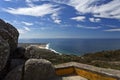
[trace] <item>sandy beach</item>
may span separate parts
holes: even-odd
[[[18,43],[18,47],[24,47],[25,48],[29,46],[32,46],[44,49],[49,49],[49,44],[45,43]]]

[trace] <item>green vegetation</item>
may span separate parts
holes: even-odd
[[[115,50],[111,51],[105,51],[93,53],[86,54],[82,56],[70,55],[66,55],[64,54],[58,57],[53,58],[55,59],[55,62],[53,60],[49,59],[51,62],[55,63],[61,63],[73,61],[87,64],[99,67],[108,68],[116,69],[120,70],[120,50]]]
[[[53,51],[48,50],[44,49],[37,48],[33,48],[32,53],[32,55],[27,55],[27,54],[31,54],[28,48],[28,50],[27,50],[26,57],[31,58],[42,58],[46,59],[50,61],[54,64],[59,64],[69,62],[74,62],[72,61],[86,64],[93,65],[98,67],[109,68],[116,69],[120,70],[120,50],[119,50],[103,51],[94,53],[90,53],[80,56],[74,55],[60,54],[62,55],[53,52]],[[24,46],[22,43],[22,47],[26,47],[25,43]],[[28,43],[27,46],[29,46]]]
[[[105,51],[93,53],[86,54],[82,56],[83,58],[82,57],[82,62],[87,64],[94,65],[94,66],[107,68],[118,69],[120,70],[120,50],[112,50],[110,51]]]

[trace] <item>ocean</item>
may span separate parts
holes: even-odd
[[[69,54],[82,55],[84,54],[97,52],[102,51],[111,50],[115,50],[120,49],[120,39],[19,39],[19,43],[45,43],[49,44],[49,48],[55,50],[57,52],[65,54]]]

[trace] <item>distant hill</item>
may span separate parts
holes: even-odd
[[[120,69],[120,50],[112,50],[110,51],[104,51],[93,53],[86,54],[82,56],[82,61],[81,62],[92,65],[99,67],[110,68],[116,69]]]

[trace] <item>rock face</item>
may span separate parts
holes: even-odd
[[[24,56],[26,49],[22,47],[17,47],[13,53],[12,58],[15,59],[25,59],[25,56]]]
[[[17,46],[19,33],[18,33],[17,29],[13,27],[13,26],[8,23],[7,23],[0,19],[0,79],[4,77],[2,76],[6,76],[5,75],[9,70],[8,71],[9,68],[8,67],[10,66],[9,63],[10,65],[9,61],[10,63],[10,58],[11,58],[13,53]]]
[[[53,80],[51,79],[55,77],[55,71],[53,66],[52,66],[51,62],[48,61],[44,59],[30,59],[25,63],[24,74],[24,80]]]
[[[14,28],[11,24],[7,23],[0,19],[0,80],[52,80],[56,77],[55,73],[55,69],[51,63],[51,62],[48,61],[44,59],[29,59],[28,61],[25,61],[29,58],[40,58],[41,56],[38,55],[37,54],[37,50],[39,50],[37,47],[33,48],[34,47],[30,48],[29,47],[27,52],[30,54],[28,58],[25,56],[24,55],[26,51],[25,50],[25,48],[21,47],[17,47],[18,42],[18,38],[19,34],[16,28]],[[40,51],[40,55],[42,55],[42,57],[43,58],[48,56],[47,54],[47,56],[45,55],[49,52],[44,49],[40,49],[41,53]],[[25,66],[20,66],[20,65],[24,65]],[[35,55],[34,53],[35,51]]]
[[[6,41],[0,36],[0,71],[4,68],[7,62],[10,52],[8,51],[10,51],[8,42]]]
[[[21,65],[17,67],[8,73],[6,77],[5,76],[4,80],[22,80],[22,75],[23,65]]]
[[[10,24],[5,22],[4,21],[0,19],[0,35],[4,40],[8,41],[8,43],[10,47],[10,51],[11,53],[15,50],[17,46],[19,33],[18,33],[17,29]]]

